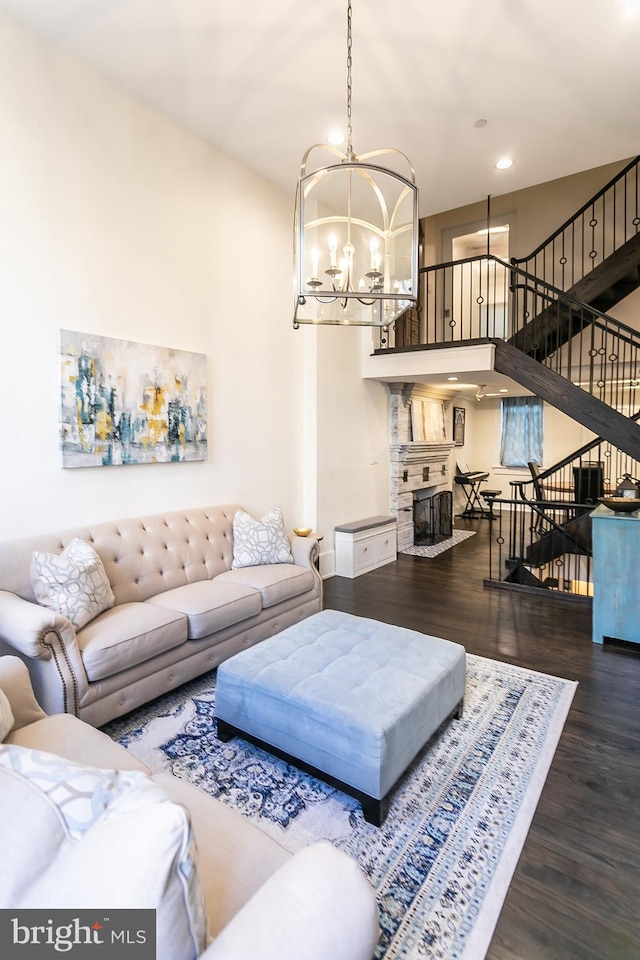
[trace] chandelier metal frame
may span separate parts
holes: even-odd
[[[347,0],[347,144],[345,153],[332,144],[316,143],[303,155],[296,193],[294,224],[294,329],[302,323],[386,327],[417,302],[418,280],[418,193],[413,165],[402,151],[391,148],[374,150],[357,157],[353,149],[352,106],[352,2]],[[407,167],[407,176],[373,161],[390,154]],[[312,167],[309,155],[320,150],[330,153],[333,161]],[[330,261],[320,269],[321,249]],[[341,255],[337,250],[340,235]]]

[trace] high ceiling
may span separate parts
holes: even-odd
[[[406,152],[416,169],[423,216],[635,155],[640,151],[640,0],[394,0],[353,0],[353,143],[357,154],[388,145]],[[330,129],[346,126],[346,0],[69,0],[0,0],[0,9],[293,194],[303,152],[314,143],[326,140]],[[506,154],[516,161],[510,170],[498,172],[493,164]]]
[[[357,154],[384,147],[398,147],[412,160],[420,193],[420,214],[424,216],[640,154],[640,0],[415,0],[353,0],[353,145]],[[6,13],[268,179],[293,197],[303,152],[313,144],[326,141],[331,130],[346,126],[346,0],[0,0],[0,13]],[[486,390],[523,391],[506,378],[480,371],[462,376],[455,388],[472,396],[484,382]],[[515,160],[512,169],[499,172],[494,163],[506,154]],[[441,376],[425,375],[422,380],[451,388]]]

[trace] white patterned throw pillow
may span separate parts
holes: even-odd
[[[54,610],[68,618],[78,630],[105,610],[113,606],[115,598],[101,560],[92,546],[79,538],[74,538],[61,554],[34,553],[31,565],[31,582],[36,599],[42,605]]]
[[[282,512],[280,508],[271,508],[259,522],[242,510],[237,511],[233,519],[233,554],[232,569],[263,564],[294,563],[289,541],[285,532]]]
[[[0,744],[0,846],[3,856],[3,868],[0,872],[0,908],[78,909],[121,908],[156,909],[157,960],[197,960],[207,945],[205,901],[197,869],[197,853],[188,811],[142,771],[89,768],[49,753],[21,746]]]

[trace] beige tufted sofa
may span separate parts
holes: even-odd
[[[316,567],[318,545],[312,538],[289,537],[294,563],[279,563],[233,569],[233,517],[239,505],[225,505],[100,523],[89,527],[0,543],[0,653],[17,655],[27,664],[37,699],[48,714],[73,713],[97,727],[211,669],[235,653],[322,609],[322,582]],[[89,542],[101,558],[115,597],[115,604],[77,631],[67,618],[37,603],[29,579],[33,552],[59,553],[76,537]]]

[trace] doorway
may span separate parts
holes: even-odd
[[[432,281],[420,278],[420,306],[415,310],[409,310],[398,319],[389,335],[390,345],[406,347],[429,342],[445,342],[484,338],[508,339],[510,335],[510,272],[508,268],[510,252],[510,238],[516,222],[516,214],[512,211],[481,221],[469,222],[440,231],[440,243],[429,255],[440,258],[428,266],[443,265]],[[421,222],[420,231],[421,252],[423,242]],[[457,261],[467,261],[458,266]]]
[[[453,300],[451,305],[452,315],[460,325],[461,339],[484,337],[504,339],[508,338],[509,270],[492,258],[498,258],[508,264],[510,226],[507,222],[493,224],[490,228],[479,226],[475,230],[451,237],[451,253],[453,261],[466,261],[454,267]]]

